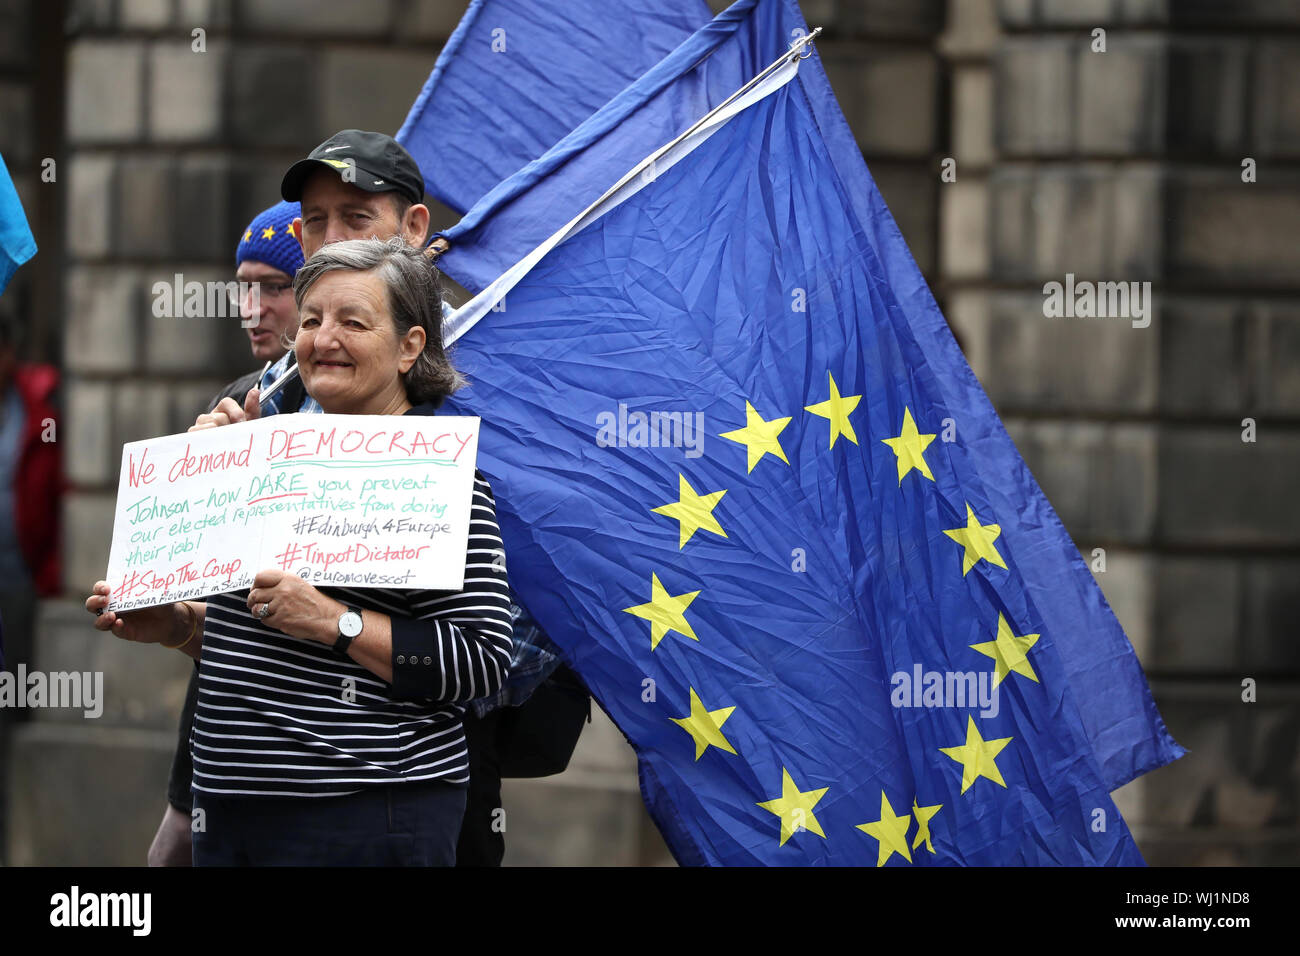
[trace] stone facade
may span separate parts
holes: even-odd
[[[1137,648],[1172,733],[1193,752],[1117,795],[1150,863],[1294,863],[1300,849],[1296,748],[1300,732],[1300,656],[1286,626],[1300,605],[1300,512],[1288,502],[1300,455],[1299,165],[1300,12],[1292,5],[1256,0],[1227,4],[1195,0],[802,0],[806,20],[826,29],[817,49],[879,186],[995,406],[1086,558],[1102,547],[1108,562],[1097,578]],[[154,281],[229,278],[234,240],[252,215],[276,199],[282,169],[338,127],[395,130],[466,5],[464,0],[66,0],[0,0],[0,142],[43,249],[4,297],[37,315],[35,352],[62,364],[69,494],[65,511],[65,600],[44,607],[35,664],[43,669],[103,669],[110,706],[96,722],[42,716],[19,730],[9,762],[9,863],[140,864],[159,816],[188,660],[104,639],[88,628],[78,597],[104,572],[121,443],[184,429],[218,387],[250,366],[242,335],[211,320],[154,318],[148,305]],[[616,729],[597,712],[566,775],[506,783],[508,863],[670,864],[637,794],[634,756]],[[1070,274],[1097,281],[1151,281],[1157,308],[1146,329],[1121,320],[1044,318],[1042,285]],[[40,183],[40,158],[57,158],[57,183]],[[1258,680],[1258,704],[1241,703],[1241,680]],[[1241,420],[1255,419],[1258,440],[1244,444]],[[1254,159],[1258,181],[1242,183],[1244,159]],[[1094,52],[1094,29],[1105,30],[1106,52]],[[955,160],[955,181],[942,177],[945,159]]]
[[[1300,9],[1288,4],[1029,0],[956,0],[940,45],[951,68],[950,146],[958,181],[941,185],[941,260],[934,286],[980,380],[1087,561],[1104,548],[1107,569],[1095,575],[1137,649],[1168,727],[1190,755],[1125,787],[1116,797],[1150,864],[1293,864],[1300,852],[1300,807],[1295,757],[1300,739],[1300,659],[1287,622],[1300,604],[1300,527],[1287,499],[1300,458],[1294,334],[1300,254],[1294,224],[1300,211],[1300,109],[1280,91],[1300,66]],[[1045,318],[1043,285],[1069,274],[1096,281],[1150,281],[1155,304],[1149,328],[1121,319]],[[1257,703],[1241,701],[1246,678],[1257,681]],[[1245,418],[1256,420],[1256,442],[1242,441]],[[1255,160],[1256,182],[1243,182],[1243,160]],[[1094,50],[1098,28],[1105,32],[1105,52]]]

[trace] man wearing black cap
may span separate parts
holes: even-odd
[[[391,137],[383,134],[349,129],[333,135],[287,171],[281,185],[283,199],[301,202],[301,218],[295,221],[295,229],[307,258],[327,243],[360,238],[390,238],[399,234],[413,247],[423,247],[431,217],[424,203],[424,179],[411,155]],[[501,783],[494,742],[495,711],[481,718],[469,707],[463,717],[471,772],[465,815],[457,847],[457,866],[500,866],[504,853],[504,838],[498,827]],[[219,424],[245,420],[251,411],[256,418],[259,402],[250,394],[247,411],[232,399],[226,399],[210,414],[198,419]],[[284,390],[261,402],[261,415],[283,412],[321,412],[320,407],[308,395],[295,407],[282,407]],[[264,374],[261,383],[263,391],[297,361],[292,350]]]
[[[282,181],[282,197],[302,204],[300,236],[305,256],[309,257],[324,244],[345,239],[402,236],[412,247],[423,247],[429,224],[429,209],[423,205],[423,177],[413,158],[396,140],[383,134],[356,130],[343,130],[326,140],[288,170]]]

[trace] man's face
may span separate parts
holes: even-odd
[[[298,314],[292,290],[292,279],[283,272],[265,264],[247,259],[236,270],[236,279],[242,283],[258,283],[258,296],[245,295],[239,304],[241,316],[245,321],[256,319],[255,323],[245,329],[249,337],[252,354],[257,361],[265,362],[277,360],[287,350],[282,339],[287,335],[291,337],[298,327]],[[258,307],[252,308],[255,300]]]
[[[392,193],[370,193],[344,181],[334,172],[323,168],[313,172],[304,185],[301,198],[301,227],[299,232],[305,256],[309,257],[325,244],[345,240],[374,238],[387,239],[400,234],[412,245],[419,245],[423,241],[428,221],[428,210],[422,205],[411,206],[399,220]]]

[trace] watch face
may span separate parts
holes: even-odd
[[[361,633],[363,623],[361,615],[354,611],[347,611],[339,618],[339,630],[342,635],[353,639]]]

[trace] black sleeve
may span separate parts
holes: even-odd
[[[488,481],[476,469],[472,499],[463,589],[456,591],[410,590],[409,597],[415,617],[391,614],[392,677],[388,696],[395,700],[467,703],[477,698],[494,696],[501,690],[507,675],[513,648],[508,579],[502,558],[504,551],[495,517],[495,504]]]
[[[197,663],[193,668],[178,728],[178,738],[168,783],[168,802],[178,810],[188,815],[192,812],[191,784],[193,771],[190,744],[191,733],[197,702],[199,672]]]
[[[248,391],[259,384],[261,376],[261,370],[255,370],[230,383],[221,390],[208,404],[206,411],[210,412],[224,397],[232,397],[242,405]]]

